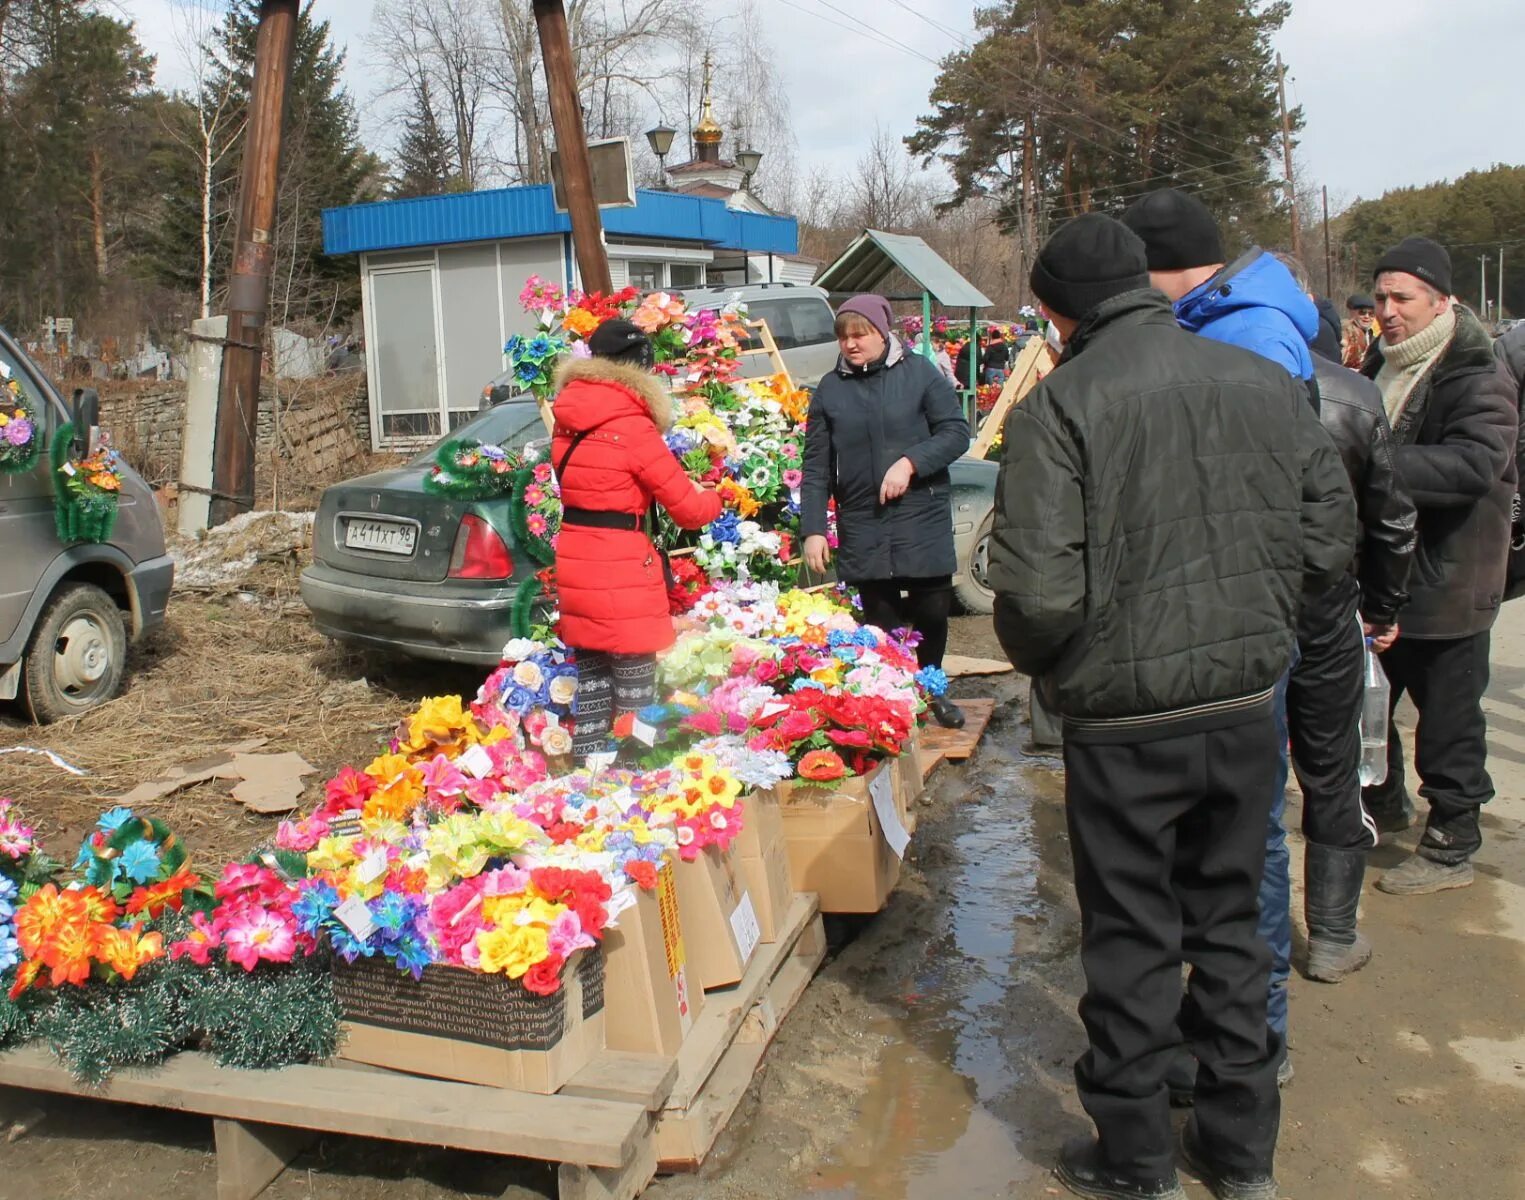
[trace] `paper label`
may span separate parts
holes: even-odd
[[[358,897],[351,897],[334,908],[333,913],[350,931],[355,938],[362,941],[367,940],[376,929],[374,920],[365,902]]]
[[[681,966],[673,977],[674,987],[680,1019],[680,1026],[686,1036],[692,1025],[693,1018],[686,975],[686,970]]]
[[[730,916],[730,924],[741,957],[744,961],[749,960],[760,940],[761,933],[755,910],[749,892],[743,892],[740,901]]]
[[[351,810],[340,814],[332,819],[329,824],[329,836],[344,838],[351,837],[358,837],[362,831],[361,820],[363,815],[357,810]]]
[[[674,869],[668,866],[659,870],[656,891],[669,977],[677,981],[686,962],[686,958],[678,909]]]
[[[654,745],[657,738],[657,732],[654,727],[637,718],[632,721],[631,736],[648,747]]]
[[[356,877],[363,886],[385,875],[388,869],[387,855],[385,849],[377,849],[368,854],[360,863],[356,869]]]
[[[766,719],[772,716],[788,711],[789,705],[775,701],[770,701],[762,706],[758,711],[756,715],[757,719]]]
[[[485,778],[492,772],[493,766],[492,757],[481,744],[474,744],[457,757],[457,765],[464,772],[477,779]]]
[[[72,477],[78,473],[72,464],[73,463],[65,462],[60,469],[62,473],[66,474],[67,476]]]
[[[892,784],[889,771],[881,768],[869,784],[869,791],[873,806],[887,842],[898,858],[902,859],[910,838],[895,807]]]

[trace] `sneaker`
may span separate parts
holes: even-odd
[[[1439,863],[1416,854],[1395,868],[1386,872],[1375,884],[1378,889],[1392,895],[1418,895],[1468,887],[1474,882],[1474,869],[1469,859],[1453,864]]]
[[[1173,1170],[1166,1179],[1142,1181],[1118,1174],[1102,1162],[1097,1138],[1082,1135],[1067,1141],[1059,1156],[1053,1174],[1071,1193],[1094,1200],[1185,1200],[1185,1194]]]
[[[1182,1128],[1180,1146],[1182,1158],[1188,1170],[1199,1178],[1217,1200],[1278,1200],[1279,1193],[1278,1186],[1270,1173],[1225,1168],[1214,1165],[1200,1146],[1194,1118],[1188,1120]]]
[[[939,725],[951,729],[962,729],[965,724],[965,717],[963,712],[955,703],[944,696],[932,698],[930,708],[933,716]]]

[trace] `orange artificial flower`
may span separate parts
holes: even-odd
[[[16,938],[26,958],[36,958],[43,946],[62,928],[70,924],[83,924],[85,920],[83,906],[76,893],[59,890],[56,885],[50,883],[39,889],[15,913]]]
[[[97,927],[81,923],[74,923],[59,928],[37,956],[50,967],[50,985],[56,987],[67,983],[81,986],[88,980],[93,963],[93,953],[97,939],[94,931]]]
[[[167,908],[177,912],[181,911],[184,891],[194,888],[199,882],[199,877],[188,868],[182,866],[174,875],[161,882],[138,888],[133,892],[126,905],[126,912],[132,915],[145,914],[151,918],[158,916]]]

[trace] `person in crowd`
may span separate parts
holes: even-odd
[[[1075,1067],[1077,1089],[1098,1136],[1073,1139],[1061,1152],[1055,1174],[1079,1196],[1122,1200],[1183,1197],[1175,1171],[1166,1074],[1183,1035],[1201,1064],[1181,1145],[1186,1162],[1221,1197],[1274,1197],[1273,1163],[1279,1116],[1277,1037],[1266,1022],[1269,953],[1257,930],[1257,902],[1278,752],[1272,695],[1290,660],[1299,598],[1336,584],[1348,566],[1357,518],[1339,456],[1289,372],[1257,355],[1184,332],[1165,296],[1150,287],[1145,245],[1112,217],[1088,213],[1061,226],[1039,252],[1030,282],[1065,346],[1060,364],[1007,418],[990,559],[997,636],[1017,669],[1032,676],[1063,721],[1066,805],[1081,922],[1086,991],[1079,1008],[1090,1046]],[[1192,966],[1183,1005],[1182,960]]]
[[[1399,638],[1383,655],[1394,707],[1406,692],[1418,711],[1414,759],[1430,814],[1416,854],[1381,877],[1376,886],[1389,894],[1412,895],[1468,886],[1474,879],[1471,858],[1481,846],[1479,808],[1495,794],[1487,768],[1487,729],[1481,701],[1489,679],[1490,634],[1505,588],[1513,500],[1517,489],[1518,400],[1479,320],[1451,299],[1452,269],[1446,249],[1429,239],[1410,236],[1384,253],[1375,268],[1375,301],[1380,330],[1361,369],[1379,387],[1393,434],[1397,475],[1418,506],[1418,546]],[[1365,803],[1382,831],[1400,831],[1413,821],[1413,806],[1406,789],[1403,748],[1395,725],[1389,727],[1387,780],[1365,791]]]
[[[1361,532],[1357,555],[1343,580],[1321,595],[1307,598],[1298,621],[1298,660],[1291,673],[1287,695],[1290,753],[1303,797],[1304,867],[1304,913],[1309,936],[1306,976],[1335,984],[1370,961],[1371,946],[1357,928],[1357,912],[1368,851],[1377,844],[1377,827],[1361,806],[1359,725],[1364,686],[1365,638],[1376,652],[1386,651],[1398,636],[1398,614],[1408,598],[1407,587],[1415,545],[1416,509],[1397,478],[1390,430],[1377,386],[1324,353],[1315,355],[1315,376],[1320,395],[1320,418],[1339,451],[1356,499]],[[1302,289],[1311,294],[1311,282],[1302,263],[1290,255],[1277,254]],[[1290,915],[1276,921],[1290,936]]]
[[[982,370],[982,381],[987,384],[1003,382],[1010,367],[1010,345],[999,330],[992,330],[985,345]]]
[[[1337,310],[1330,298],[1319,296],[1306,286],[1304,290],[1314,302],[1319,318],[1319,330],[1310,343],[1310,348],[1316,355],[1333,362],[1341,362],[1342,356],[1341,321]],[[1278,254],[1277,257],[1285,262],[1287,255]],[[1293,271],[1295,277],[1299,272]]]
[[[941,667],[946,648],[956,565],[948,467],[968,450],[970,434],[954,388],[935,366],[920,356],[907,354],[893,333],[890,306],[883,297],[869,294],[853,297],[839,308],[835,327],[840,349],[838,364],[817,386],[808,411],[801,500],[801,522],[805,562],[813,572],[825,572],[830,556],[826,536],[828,499],[835,498],[838,527],[837,577],[858,589],[867,623],[886,629],[909,627],[921,636],[917,651],[920,665]],[[930,706],[934,717],[944,727],[957,728],[965,723],[961,709],[944,696]]]
[[[1250,350],[1278,364],[1303,383],[1316,412],[1318,394],[1309,342],[1317,336],[1319,323],[1315,303],[1278,257],[1255,246],[1228,264],[1216,219],[1198,198],[1171,188],[1144,195],[1124,212],[1121,220],[1140,235],[1146,246],[1151,283],[1172,300],[1178,322],[1189,331]],[[1277,1076],[1283,1084],[1292,1078],[1292,1063],[1285,1055],[1288,1029],[1288,982],[1291,974],[1290,861],[1283,818],[1289,769],[1286,691],[1298,649],[1294,642],[1285,674],[1276,686],[1273,707],[1277,727],[1278,759],[1276,771],[1265,780],[1272,791],[1272,808],[1266,831],[1266,856],[1261,898],[1260,929],[1272,952],[1268,1019],[1285,1053]],[[1174,1067],[1171,1080],[1177,1103],[1186,1103],[1190,1093],[1191,1064],[1183,1054]]]
[[[955,359],[955,387],[961,390],[967,390],[970,385],[971,358],[977,350],[975,334],[971,334],[960,346]],[[983,366],[983,355],[981,351],[981,363]]]
[[[933,349],[933,357],[936,364],[948,380],[956,386],[957,380],[954,367],[948,351],[948,341],[946,335],[935,331],[931,336],[931,341]]]
[[[1370,296],[1363,293],[1355,293],[1348,297],[1346,304],[1348,317],[1343,326],[1341,363],[1346,367],[1359,370],[1363,364],[1372,340],[1375,326],[1375,314],[1374,303]]]
[[[698,529],[719,517],[723,503],[714,490],[694,485],[662,438],[674,419],[671,396],[660,379],[650,373],[654,352],[647,336],[631,322],[611,318],[599,326],[589,338],[590,359],[568,358],[556,378],[552,456],[564,507],[556,558],[560,615],[559,636],[574,652],[578,673],[573,754],[580,763],[606,752],[614,718],[653,703],[655,692],[655,654],[675,642],[663,556],[654,546],[643,523],[658,502],[682,528]]]

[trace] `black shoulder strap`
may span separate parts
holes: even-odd
[[[564,474],[565,468],[572,454],[581,443],[594,430],[586,429],[577,433],[562,456],[556,468],[556,475],[558,482],[562,481]]]

